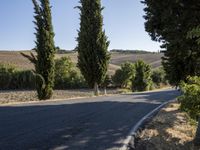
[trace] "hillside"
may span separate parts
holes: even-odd
[[[153,68],[157,68],[157,67],[161,66],[161,58],[163,55],[164,54],[156,53],[137,53],[139,54],[128,52],[111,52],[111,59],[109,67],[109,73],[112,74],[116,71],[115,70],[119,68],[121,63],[123,63],[127,61],[134,62],[140,59],[141,59],[148,63],[152,65]],[[34,67],[28,60],[21,55],[19,51],[0,51],[0,63],[7,64],[11,64],[21,69],[33,69]],[[67,56],[71,58],[74,63],[78,62],[77,61],[77,54],[78,53],[74,52],[69,53],[69,52],[65,54],[56,54],[56,58],[61,58],[59,57]],[[28,54],[31,52],[29,51],[23,51],[24,53]]]

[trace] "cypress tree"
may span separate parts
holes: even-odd
[[[34,63],[35,67],[36,77],[36,86],[39,100],[43,100],[48,99],[52,97],[53,92],[54,80],[54,72],[55,64],[54,59],[56,51],[54,44],[54,34],[53,30],[51,14],[51,10],[49,0],[40,0],[38,4],[38,0],[32,0],[33,4],[34,4],[35,16],[34,15],[35,21],[34,21],[36,32],[35,34],[36,38],[36,42],[35,40],[36,46],[35,50],[37,54],[35,57],[32,53],[30,57],[22,53],[23,56],[27,57],[30,61]]]
[[[80,28],[77,39],[78,43],[77,49],[78,51],[78,66],[80,69],[83,75],[89,86],[89,87],[94,88],[94,94],[98,96],[98,86],[103,82],[106,75],[107,70],[109,62],[110,56],[107,49],[108,49],[109,43],[105,34],[105,30],[104,32],[102,28],[103,26],[103,17],[101,13],[103,9],[101,6],[101,1],[99,0],[80,0],[80,2],[81,6],[76,7],[79,8],[81,13],[80,14]]]

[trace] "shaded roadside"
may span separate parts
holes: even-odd
[[[179,104],[175,102],[170,104],[166,107],[161,110],[157,115],[150,123],[146,125],[145,129],[140,133],[138,134],[137,138],[137,142],[136,149],[134,150],[200,150],[200,148],[198,147],[194,147],[193,142],[194,136],[195,138],[196,127],[195,123],[192,123],[186,113],[181,112],[178,108],[179,108]]]
[[[0,106],[0,149],[12,150],[35,149],[50,149],[89,150],[96,150],[117,149],[121,147],[125,138],[132,128],[140,119],[160,105],[177,97],[178,92],[174,90],[166,90],[164,91],[138,94],[120,95],[116,96],[100,97],[59,101],[52,102],[52,101],[32,103],[27,103],[12,105]]]

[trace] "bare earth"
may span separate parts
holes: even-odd
[[[10,103],[17,102],[23,102],[38,101],[37,96],[37,95],[36,91],[30,91],[26,90],[22,91],[16,91],[12,90],[14,91],[0,91],[0,104]],[[93,96],[93,91],[88,89],[79,89],[77,90],[55,90],[53,95],[52,100],[59,99],[68,99],[82,97],[89,97]],[[112,89],[106,91],[108,92],[106,93],[111,94],[115,94],[119,92],[118,90],[110,90]],[[101,95],[103,93],[102,89],[101,91]]]
[[[191,124],[187,115],[179,110],[179,104],[177,103],[172,103],[167,106],[167,107],[162,109],[158,114],[146,127],[139,135],[139,141],[136,147],[136,150],[200,150],[200,148],[194,147],[194,146],[192,142],[195,136],[196,128],[196,126]]]

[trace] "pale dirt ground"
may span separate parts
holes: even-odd
[[[192,142],[195,136],[196,129],[196,125],[192,124],[188,117],[186,113],[180,111],[179,108],[179,104],[175,102],[175,103],[170,104],[165,108],[162,109],[158,114],[145,128],[138,136],[139,140],[136,147],[136,150],[200,150],[200,148],[194,147],[194,146]]]
[[[32,91],[24,90],[25,91],[17,90],[8,91],[0,91],[0,104],[11,103],[19,102],[23,102],[38,101],[37,96],[37,95],[36,91]],[[82,89],[76,89],[74,90],[55,90],[53,95],[52,100],[66,99],[82,97],[89,97],[93,96],[93,92],[92,90]],[[106,93],[111,94],[116,94],[120,92],[121,91],[115,90],[110,90],[112,89],[106,91],[108,92]],[[103,94],[103,90],[99,91],[102,92],[99,94]]]

